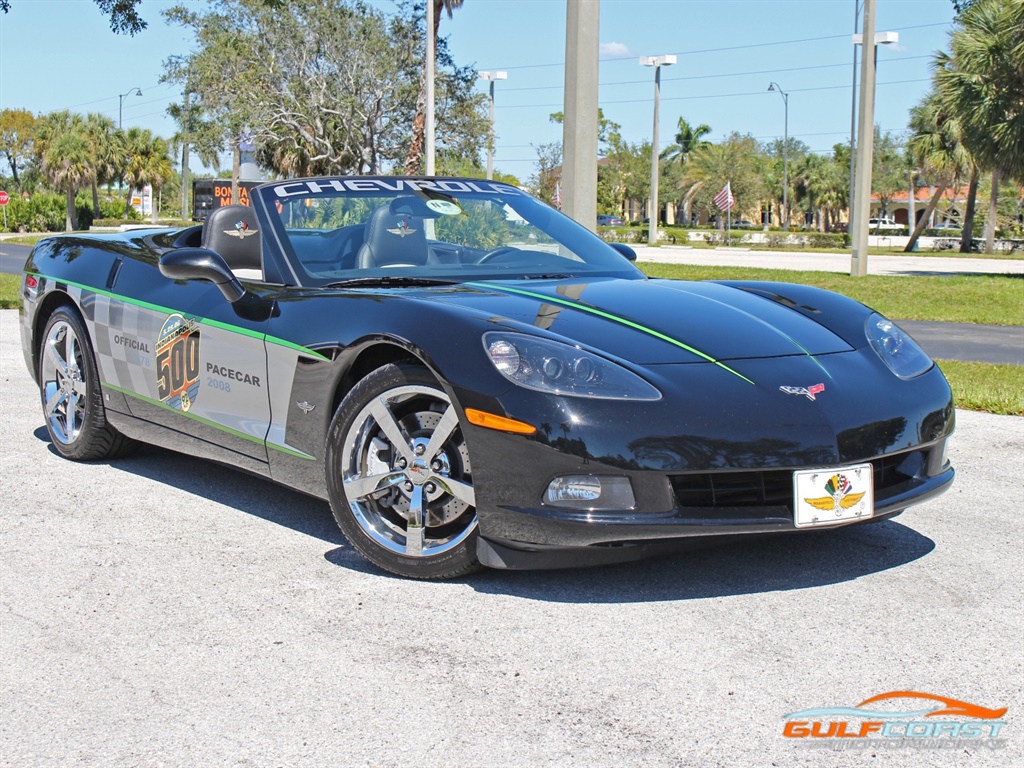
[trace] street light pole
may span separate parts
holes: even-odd
[[[776,91],[780,93],[784,101],[784,143],[783,147],[784,153],[784,186],[783,190],[784,196],[783,204],[785,217],[785,223],[784,228],[788,230],[790,222],[790,213],[788,199],[788,95],[776,82],[771,82],[767,91]]]
[[[855,171],[856,127],[857,103],[857,45],[855,44],[853,50],[853,67],[851,97],[850,151],[849,176],[847,233],[850,234],[853,218]],[[855,36],[858,25],[861,7],[861,0],[855,0],[854,30]]]
[[[660,111],[660,71],[662,66],[668,66],[677,63],[677,55],[662,55],[658,56],[640,58],[641,66],[654,66],[654,96],[651,169],[648,243],[652,245],[656,244],[658,236],[659,194],[659,133]]]
[[[862,41],[864,48],[861,58],[861,84],[858,126],[859,139],[856,156],[855,201],[855,219],[852,223],[851,241],[852,245],[851,266],[851,276],[865,276],[867,272],[868,229],[869,223],[874,131],[875,37],[875,0],[865,0],[864,5]]]
[[[600,0],[566,0],[566,47],[564,83],[563,162],[561,182],[562,198],[562,211],[592,232],[596,230],[598,135],[598,93]]]
[[[489,81],[489,120],[490,132],[488,145],[487,164],[487,174],[486,178],[489,180],[493,179],[493,164],[494,142],[495,135],[494,128],[494,104],[495,80],[503,80],[507,79],[507,72],[503,71],[480,71],[477,76],[481,79]]]
[[[123,102],[125,98],[131,95],[142,96],[141,88],[136,87],[123,94],[119,94],[119,114],[118,129],[122,130],[122,112]]]
[[[427,176],[435,176],[435,127],[434,123],[435,67],[434,23],[435,19],[434,12],[435,3],[440,0],[427,0],[426,15],[426,26],[427,30],[425,50],[425,93],[426,97],[424,138],[425,172]]]

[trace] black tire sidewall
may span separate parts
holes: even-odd
[[[121,437],[107,422],[92,344],[87,329],[79,314],[74,309],[64,306],[54,311],[47,322],[39,344],[39,388],[45,422],[53,447],[63,456],[69,459],[82,461],[106,458],[117,452]],[[86,389],[83,424],[78,437],[70,443],[63,443],[54,435],[46,409],[45,383],[43,371],[45,356],[45,345],[53,327],[60,322],[68,324],[77,337],[82,353],[82,371]]]
[[[376,543],[363,529],[350,510],[342,479],[347,458],[344,449],[344,440],[359,413],[371,399],[398,387],[413,385],[430,387],[444,394],[437,380],[424,367],[404,363],[386,365],[372,372],[356,384],[342,401],[335,413],[328,432],[325,457],[326,480],[330,503],[336,521],[349,543],[361,554],[376,565],[394,574],[417,579],[441,579],[452,578],[472,572],[479,567],[475,549],[479,533],[476,529],[457,546],[443,554],[427,557],[410,557],[393,552]]]

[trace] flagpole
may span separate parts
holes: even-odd
[[[727,211],[727,246],[731,246],[731,211],[732,205],[730,204]],[[727,184],[727,188],[729,191],[729,198],[733,197],[732,196],[731,189],[731,180]]]

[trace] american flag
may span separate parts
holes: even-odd
[[[713,201],[720,210],[727,211],[731,209],[735,203],[731,190],[730,182],[727,182],[725,186],[721,192],[713,198]]]
[[[555,207],[560,209],[562,202],[562,197],[560,189],[560,184],[556,183],[553,199],[553,204]]]

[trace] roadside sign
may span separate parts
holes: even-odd
[[[5,191],[0,190],[0,206],[6,206],[9,202],[9,194]]]

